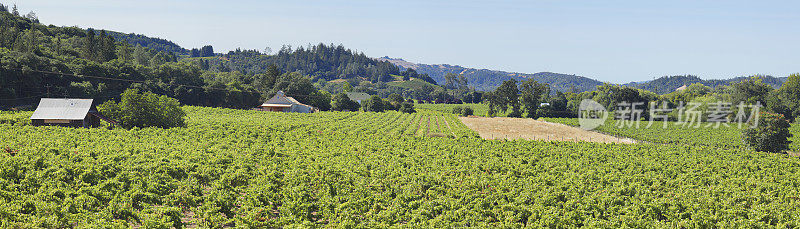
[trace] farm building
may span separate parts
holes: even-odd
[[[96,109],[93,103],[93,99],[66,99],[42,98],[37,108],[31,117],[32,125],[37,126],[56,126],[79,127],[89,128],[90,127],[99,127],[101,119],[111,122],[111,121],[103,117]]]
[[[303,104],[291,97],[285,96],[284,92],[280,91],[270,99],[265,102],[257,108],[257,110],[279,112],[285,112],[306,113],[310,113],[314,112],[314,108],[311,106]]]
[[[354,101],[360,104],[362,104],[362,102],[368,100],[370,97],[370,95],[366,93],[354,92],[347,92],[346,94],[350,100]]]

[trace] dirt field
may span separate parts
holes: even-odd
[[[630,144],[635,143],[635,139],[621,138],[584,130],[566,125],[535,120],[531,119],[498,117],[494,118],[476,117],[461,117],[460,119],[466,126],[479,133],[482,138],[487,139],[523,139],[534,140],[557,141],[575,141]]]

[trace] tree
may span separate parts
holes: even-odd
[[[492,93],[494,97],[490,101],[490,106],[495,106],[501,111],[505,113],[509,105],[512,107],[512,112],[507,116],[512,117],[521,117],[521,106],[519,100],[519,90],[517,86],[517,81],[513,79],[505,81]]]
[[[457,87],[457,79],[458,75],[454,73],[448,73],[444,76],[445,80],[445,86],[444,84],[445,89],[456,89]]]
[[[461,90],[468,90],[469,88],[468,84],[468,80],[465,75],[461,74],[459,74],[457,78],[458,89]]]
[[[141,93],[136,89],[128,89],[122,94],[120,102],[117,103],[112,100],[106,102],[100,105],[98,109],[103,115],[117,121],[122,127],[127,128],[137,127],[141,128],[148,127],[158,127],[162,128],[179,127],[185,126],[184,116],[186,116],[184,112],[181,108],[178,100],[163,95],[159,96],[149,92]]]
[[[796,73],[790,75],[786,81],[775,93],[775,101],[779,104],[787,109],[787,113],[784,113],[790,121],[794,121],[796,117],[800,117],[800,74]]]
[[[388,101],[393,108],[392,110],[397,110],[400,108],[402,103],[406,101],[405,100],[401,95],[397,94],[392,94],[388,96]]]
[[[122,45],[116,48],[116,56],[123,61],[127,62],[131,62],[134,60],[133,57],[133,50],[129,44],[124,42],[123,41]]]
[[[567,106],[568,100],[566,94],[562,92],[557,92],[555,96],[551,97],[549,101],[548,101],[550,104],[550,108],[554,111],[562,112],[566,112],[567,110]]]
[[[361,105],[357,102],[353,101],[343,92],[338,94],[334,97],[332,106],[332,110],[337,111],[357,111],[360,109]]]
[[[269,94],[270,96],[275,94],[279,91],[283,91],[288,96],[294,98],[300,102],[317,108],[323,111],[329,110],[331,107],[331,98],[330,94],[322,93],[314,86],[309,77],[302,75],[297,72],[292,72],[281,75],[273,87]]]
[[[465,117],[472,116],[474,113],[473,109],[470,107],[465,107],[462,109],[462,113],[461,115]]]
[[[97,55],[97,47],[98,49],[97,43],[95,39],[95,31],[92,29],[87,29],[85,38],[84,38],[82,50],[82,54],[83,58],[94,61],[98,59],[96,57]]]
[[[152,57],[152,53],[148,49],[141,46],[137,44],[133,52],[133,58],[137,64],[144,66],[148,66],[150,65],[150,61]]]
[[[199,57],[201,56],[200,51],[199,49],[195,48],[194,48],[190,50],[190,57]]]
[[[769,93],[773,90],[771,86],[767,84],[763,83],[761,79],[754,77],[752,77],[741,81],[737,83],[733,83],[730,88],[731,92],[731,102],[736,105],[742,102],[746,104],[755,104],[759,103],[763,105],[766,104],[766,99]]]
[[[107,35],[105,31],[101,31],[99,38],[97,42],[99,46],[98,61],[103,62],[109,61],[117,58],[116,55],[116,45],[113,37]]]
[[[32,11],[29,12],[29,13],[24,16],[24,18],[28,19],[35,23],[39,23],[39,20],[37,15]]]
[[[207,46],[203,46],[200,50],[200,56],[203,57],[211,57],[215,55],[214,52],[213,47],[210,45],[205,45]]]
[[[463,112],[463,108],[460,106],[454,106],[452,110],[452,113],[455,114],[459,115]]]
[[[365,111],[374,112],[383,112],[385,109],[384,103],[383,99],[376,95],[372,95],[365,103],[364,105],[364,109]]]
[[[772,114],[774,113],[761,112],[756,123],[751,123],[751,125],[756,125],[756,127],[747,129],[743,131],[743,137],[745,142],[756,151],[779,153],[780,152],[784,152],[789,149],[789,145],[791,141],[787,140],[793,136],[789,131],[790,123],[780,114]]]
[[[541,103],[543,95],[546,95],[549,90],[549,86],[547,84],[539,83],[533,79],[529,79],[523,82],[520,86],[521,90],[521,100],[528,118],[536,118],[536,109],[538,109]]]
[[[416,111],[414,107],[414,104],[410,102],[403,102],[400,107],[399,111],[405,113],[415,113]]]
[[[711,92],[711,88],[701,83],[695,83],[690,85],[683,91],[688,94],[692,97],[702,96],[707,94]]]

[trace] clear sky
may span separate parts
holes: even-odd
[[[484,1],[465,0],[453,1],[419,0],[389,1],[365,0],[265,1],[147,0],[0,0],[4,4],[17,4],[22,12],[35,11],[43,23],[130,32],[168,39],[186,48],[212,44],[218,53],[238,48],[263,50],[267,46],[277,51],[284,43],[296,46],[319,42],[341,44],[374,57],[388,56],[402,58],[412,62],[435,64],[445,63],[470,67],[529,73],[545,71],[574,74],[616,83],[648,80],[665,75],[692,74],[708,79],[757,74],[783,76],[800,71],[800,1],[739,1],[675,0],[671,1],[617,0],[593,1],[545,0],[518,1],[506,0]]]

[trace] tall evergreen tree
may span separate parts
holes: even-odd
[[[200,50],[200,55],[203,57],[209,57],[214,56],[214,51],[212,46],[210,45],[205,45],[207,46],[203,46]]]
[[[101,31],[98,41],[99,45],[99,61],[104,62],[116,59],[116,45],[113,37],[107,35],[105,31]]]
[[[97,42],[95,40],[95,33],[94,29],[89,28],[86,32],[86,35],[83,41],[83,45],[81,54],[83,58],[90,60],[97,60],[96,56],[97,52],[97,45],[96,47]]]

